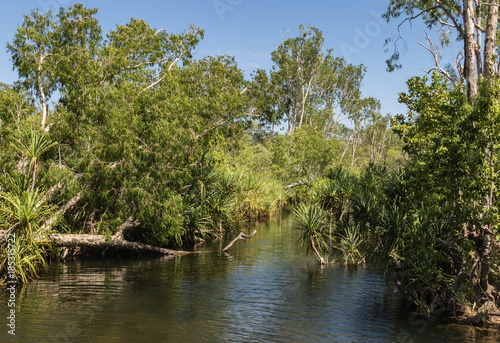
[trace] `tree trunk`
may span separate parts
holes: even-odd
[[[51,229],[53,225],[57,220],[57,218],[63,216],[66,212],[72,208],[78,203],[81,198],[81,193],[79,193],[74,197],[63,206],[62,206],[60,210],[55,213],[51,218],[47,219],[43,225],[42,226],[40,231],[45,232]]]
[[[102,235],[82,234],[49,234],[48,238],[51,243],[58,247],[87,249],[96,251],[104,255],[108,250],[125,251],[153,254],[168,255],[182,255],[187,254],[190,252],[182,251],[172,250],[137,242],[133,242],[113,236],[111,241],[106,241],[106,237]]]
[[[40,60],[38,66],[38,74],[37,76],[38,90],[40,94],[41,104],[41,111],[42,117],[41,126],[42,130],[45,130],[47,111],[47,101],[46,96],[44,90],[42,74],[42,72],[43,56],[40,56]]]
[[[474,243],[475,247],[475,252],[472,256],[472,265],[470,273],[473,288],[475,293],[476,303],[479,308],[489,307],[493,306],[496,310],[495,298],[498,296],[498,292],[489,283],[489,275],[491,264],[492,247],[499,248],[499,242],[497,242],[489,226],[484,226],[477,231],[468,231],[467,227],[464,223],[464,231],[465,237]]]
[[[479,261],[480,265],[479,272],[479,281],[478,285],[479,287],[476,291],[477,298],[482,302],[489,300],[489,294],[487,293],[489,288],[489,280],[488,275],[490,270],[491,262],[491,243],[492,237],[490,229],[486,227],[481,230],[481,236],[479,239],[480,244],[478,244]]]
[[[350,169],[351,167],[351,170],[354,165],[355,160],[355,156],[357,148],[358,142],[357,137],[357,133],[356,131],[353,137],[352,146],[352,157]]]
[[[477,75],[482,75],[483,73],[483,63],[481,55],[482,53],[481,48],[482,50],[482,33],[478,28],[477,31],[475,48]],[[480,4],[476,3],[476,22],[480,24],[482,23],[482,19],[481,6]]]
[[[287,112],[288,122],[288,127],[287,132],[289,135],[292,131],[293,133],[293,123],[292,108],[290,108],[288,114]]]
[[[472,100],[476,95],[478,91],[477,78],[476,72],[475,49],[476,42],[475,37],[474,7],[473,4],[474,0],[463,0],[463,18],[465,30],[464,44],[465,54],[465,65],[464,70],[467,83],[467,95],[469,100]]]
[[[486,30],[485,36],[484,55],[484,76],[494,75],[496,41],[498,21],[499,11],[498,6],[498,0],[491,0],[492,5],[489,6]]]
[[[140,224],[132,218],[128,218],[126,222],[121,225],[119,229],[111,238],[111,240],[106,240],[106,237],[102,235],[82,234],[49,234],[47,237],[51,243],[59,247],[84,249],[96,251],[103,255],[109,250],[124,251],[153,254],[168,255],[184,255],[190,252],[183,251],[171,250],[142,243],[129,241],[125,240],[123,233],[128,229],[136,227]]]
[[[319,260],[321,265],[326,265],[326,263],[323,258],[319,253],[315,245],[314,240],[315,236],[311,237],[311,245],[313,249],[314,253],[315,253]]]
[[[340,159],[339,164],[341,164],[344,158],[346,153],[349,146],[349,144],[351,140],[352,135],[353,134],[349,135],[346,145],[346,146]]]
[[[313,77],[311,77],[307,86],[307,89],[304,95],[304,91],[303,90],[302,104],[301,109],[301,113],[299,125],[299,129],[302,126],[304,114],[305,114],[305,107],[312,85]]]

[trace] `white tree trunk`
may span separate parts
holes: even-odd
[[[490,5],[488,14],[486,30],[485,34],[484,57],[484,75],[486,76],[493,75],[495,71],[494,69],[495,65],[495,57],[496,41],[498,21],[499,13],[498,4],[498,0],[491,0],[490,2],[495,5]]]
[[[474,0],[463,0],[463,15],[464,19],[465,35],[464,39],[465,43],[465,77],[467,81],[467,95],[470,100],[474,98],[478,91],[476,68],[475,48],[476,44],[475,33],[474,10]]]

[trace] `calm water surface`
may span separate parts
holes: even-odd
[[[320,268],[315,260],[301,252],[296,244],[298,236],[289,216],[280,225],[275,221],[257,226],[258,233],[252,239],[236,243],[228,254],[213,252],[170,258],[117,259],[111,258],[53,265],[49,273],[16,294],[16,337],[9,336],[5,324],[0,333],[0,342],[290,342],[500,342],[500,333],[420,320],[403,311],[397,296],[386,284],[379,270],[369,266],[353,270],[339,265]],[[202,248],[207,251],[219,251],[225,242],[216,242]],[[7,305],[6,293],[0,292],[0,302]],[[2,306],[2,317],[7,317],[7,306]]]

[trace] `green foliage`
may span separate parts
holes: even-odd
[[[329,251],[328,238],[328,234],[326,230],[327,224],[327,213],[320,207],[313,204],[306,204],[302,203],[295,208],[293,212],[297,229],[301,230],[302,233],[299,239],[299,243],[303,244],[306,248],[308,250],[312,249],[319,259],[322,260],[325,253]]]
[[[97,10],[76,4],[55,14],[34,11],[23,20],[8,48],[19,79],[15,88],[0,85],[0,148],[2,228],[15,228],[20,234],[19,244],[21,278],[27,282],[45,264],[44,233],[39,231],[44,222],[72,199],[80,199],[61,214],[49,229],[63,233],[88,233],[104,235],[108,241],[126,219],[132,217],[141,224],[125,233],[128,239],[165,247],[177,247],[223,236],[248,221],[266,219],[278,212],[293,199],[310,201],[295,210],[302,242],[321,258],[331,252],[348,263],[358,264],[364,261],[362,250],[373,227],[369,219],[376,211],[375,204],[381,195],[362,203],[354,194],[369,194],[376,186],[369,186],[361,193],[358,183],[369,185],[369,178],[363,174],[359,180],[339,164],[343,161],[357,168],[364,165],[369,150],[377,161],[383,162],[391,145],[386,119],[380,119],[378,100],[361,97],[359,90],[365,71],[364,66],[353,66],[324,49],[321,31],[313,27],[301,27],[300,36],[285,40],[271,55],[275,65],[270,74],[258,69],[253,80],[248,81],[231,56],[216,56],[193,60],[193,52],[204,35],[204,30],[190,26],[180,34],[155,29],[141,19],[133,19],[103,35],[97,19]],[[274,128],[286,119],[289,125],[288,135],[277,135]],[[342,125],[338,118],[345,115],[353,122],[352,129]],[[48,109],[48,101],[57,96],[55,108]],[[359,204],[359,213],[365,211],[364,217],[352,214]],[[35,108],[29,94],[41,105]],[[302,187],[285,187],[299,181]],[[365,131],[365,123],[374,124]],[[355,155],[359,143],[362,151]]]
[[[298,36],[286,39],[271,53],[271,58],[274,64],[269,73],[260,69],[255,72],[249,90],[255,110],[258,114],[261,125],[271,129],[273,136],[275,132],[275,126],[286,124],[286,132],[289,134],[305,125],[313,126],[325,137],[337,136],[341,120],[347,118],[354,122],[360,123],[367,114],[379,106],[378,100],[371,98],[362,98],[360,89],[366,68],[362,65],[358,66],[350,65],[342,57],[334,57],[332,49],[323,49],[324,40],[322,32],[317,27],[300,25]]]
[[[499,84],[497,80],[484,80],[480,87],[479,94],[470,105],[462,89],[453,89],[435,73],[430,83],[427,78],[414,78],[408,81],[409,92],[400,96],[400,100],[409,106],[408,117],[398,116],[393,123],[393,129],[402,139],[404,149],[410,158],[400,179],[388,187],[386,204],[378,216],[384,244],[380,245],[380,255],[389,258],[388,263],[392,268],[391,272],[404,286],[416,303],[428,305],[439,298],[444,301],[453,293],[471,303],[484,304],[490,296],[486,290],[493,279],[489,279],[490,267],[499,264],[489,245],[496,245],[498,215],[497,196],[498,168],[497,151],[499,142],[498,109]]]
[[[47,243],[45,240],[45,232],[42,231],[42,225],[46,219],[53,214],[53,208],[46,204],[44,194],[37,189],[30,190],[30,183],[25,175],[20,175],[18,179],[10,179],[10,190],[6,192],[0,192],[0,226],[5,228],[16,236],[15,243],[15,265],[16,273],[15,275],[19,282],[26,282],[37,277],[39,271],[46,267],[45,247]],[[7,249],[2,249],[0,253],[0,273],[6,273]]]
[[[291,134],[284,136],[277,136],[274,142],[267,143],[273,154],[272,161],[275,175],[285,182],[292,183],[307,177],[313,178],[320,176],[325,170],[335,162],[340,150],[339,144],[336,140],[323,138],[322,133],[317,130],[313,127],[306,125],[296,130]]]
[[[339,243],[335,245],[336,249],[340,250],[340,260],[344,263],[348,265],[357,265],[365,263],[365,254],[361,252],[362,250],[363,239],[357,228],[350,226],[344,229],[344,233],[340,235],[340,239]]]

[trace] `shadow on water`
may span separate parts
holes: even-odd
[[[227,255],[219,251],[226,242],[214,242],[200,249],[207,251],[218,251],[172,258],[114,259],[110,258],[52,265],[48,274],[16,294],[16,336],[12,339],[3,325],[0,341],[31,342],[427,342],[499,342],[498,333],[451,325],[443,325],[414,318],[403,310],[398,297],[386,284],[379,270],[369,265],[353,269],[338,265],[322,267],[312,258],[299,251],[296,243],[298,236],[292,226],[291,217],[286,217],[279,226],[276,221],[257,225],[258,234],[251,239],[236,243]],[[0,293],[0,302],[7,303],[6,293]]]

